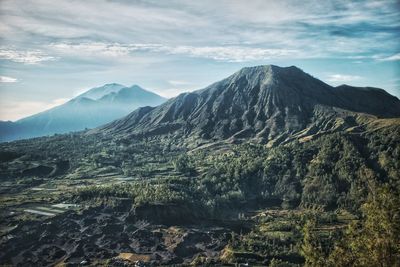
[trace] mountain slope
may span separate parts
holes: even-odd
[[[61,133],[83,130],[86,128],[93,128],[122,117],[141,106],[155,106],[163,103],[165,99],[156,94],[145,90],[136,85],[130,87],[126,87],[116,84],[107,84],[106,86],[94,88],[80,95],[64,104],[48,110],[22,119],[15,122],[1,122],[1,128],[0,141],[7,141]]]
[[[168,134],[194,139],[198,138],[202,139],[255,138],[264,141],[278,140],[283,141],[306,130],[305,134],[313,134],[323,131],[341,129],[357,125],[356,118],[358,113],[364,113],[383,118],[400,116],[400,100],[381,89],[369,88],[362,88],[347,86],[332,87],[293,66],[284,68],[269,65],[244,68],[225,79],[211,85],[204,89],[190,93],[184,93],[155,108],[141,108],[123,118],[90,132],[95,133],[101,132],[125,135],[146,136]]]
[[[98,101],[104,104],[112,104],[110,105],[119,104],[124,104],[132,106],[143,106],[143,103],[146,103],[146,106],[156,106],[164,102],[166,99],[158,95],[144,89],[136,85],[132,85],[134,86],[122,88],[116,92],[111,92],[105,95],[98,99]]]

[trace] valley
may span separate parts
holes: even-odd
[[[134,142],[128,145],[115,146],[115,139],[106,137],[95,146],[87,136],[77,135],[37,139],[32,147],[26,146],[26,141],[21,141],[22,148],[2,144],[3,151],[18,151],[16,158],[2,163],[2,177],[11,177],[3,180],[1,190],[2,224],[1,259],[16,264],[44,265],[56,263],[68,265],[85,264],[117,266],[122,263],[134,265],[138,258],[146,265],[199,264],[229,265],[238,262],[265,266],[273,262],[285,262],[294,266],[304,264],[301,248],[304,223],[310,218],[318,218],[317,233],[324,237],[327,247],[331,246],[335,237],[351,222],[357,219],[357,199],[366,197],[367,192],[357,195],[364,187],[362,182],[357,190],[344,181],[337,185],[322,185],[304,178],[326,168],[314,162],[319,158],[332,156],[335,152],[328,149],[319,153],[317,148],[335,146],[341,143],[350,149],[366,148],[359,133],[345,134],[329,134],[301,144],[295,143],[271,148],[257,144],[234,144],[227,142],[216,142],[191,150],[158,139]],[[370,169],[366,166],[375,159],[359,154],[358,158],[348,158],[343,162],[334,162],[334,168],[342,168],[340,177],[370,170],[372,175],[380,175],[381,169]],[[67,159],[71,166],[61,175],[52,176],[47,173],[22,177],[17,173],[33,166],[48,166]],[[62,147],[66,137],[80,148],[90,147],[90,157],[85,149],[71,151],[54,148],[57,143]],[[398,137],[395,133],[384,142],[395,142]],[[345,198],[334,192],[344,186]],[[352,180],[357,184],[364,177],[356,175]],[[379,149],[370,142],[369,146],[379,153]],[[41,147],[41,153],[37,154],[37,144]],[[361,139],[354,144],[354,135]],[[349,169],[345,166],[350,163],[355,165]],[[323,194],[314,194],[321,190],[325,190]],[[286,159],[296,158],[292,163]],[[366,135],[377,135],[372,131]],[[31,243],[25,241],[31,236]]]

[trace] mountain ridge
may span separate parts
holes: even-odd
[[[166,99],[156,94],[142,88],[137,85],[128,87],[118,84],[107,84],[102,87],[95,87],[61,105],[52,108],[10,123],[1,123],[0,128],[0,141],[8,141],[49,135],[58,133],[62,134],[67,132],[83,130],[89,128],[93,128],[112,121],[126,115],[137,107],[150,105],[155,106],[165,101]],[[112,101],[107,101],[107,97],[113,95]]]
[[[105,95],[113,92],[117,92],[121,89],[126,87],[127,86],[116,83],[109,83],[99,87],[95,87],[86,91],[74,98],[78,98],[85,97],[95,100],[97,100]]]
[[[262,65],[254,67],[247,67],[240,70],[222,80],[197,91],[181,94],[154,108],[139,109],[125,117],[89,132],[93,133],[120,134],[130,136],[147,136],[173,134],[192,139],[204,139],[255,138],[265,142],[278,138],[282,135],[292,135],[310,127],[321,124],[327,117],[336,118],[326,114],[322,116],[318,109],[322,109],[331,114],[335,113],[335,109],[347,111],[344,116],[355,117],[354,113],[365,113],[381,118],[400,117],[400,100],[381,89],[346,86],[333,87],[317,79],[294,66],[284,68],[273,65]],[[335,123],[332,121],[324,123]]]

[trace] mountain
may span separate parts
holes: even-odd
[[[127,87],[125,86],[120,84],[114,83],[110,83],[112,84],[106,84],[100,87],[96,87],[89,90],[76,97],[79,98],[87,98],[95,100],[101,99],[100,98],[111,93],[116,93],[123,88]]]
[[[199,91],[183,94],[156,107],[141,107],[123,118],[92,130],[0,144],[0,194],[8,195],[1,212],[0,262],[8,266],[90,265],[131,266],[139,259],[142,266],[204,265],[211,266],[236,266],[242,264],[254,266],[400,266],[395,260],[400,258],[400,252],[397,248],[400,225],[399,215],[400,199],[400,101],[381,89],[344,86],[332,87],[294,67],[260,66],[252,68],[245,68],[225,79]],[[115,89],[111,87],[103,90],[95,89],[93,94],[83,94],[60,109],[75,115],[89,116],[91,108],[103,103],[114,107],[126,99],[136,98],[145,93],[134,88]],[[109,115],[103,110],[92,115]],[[0,127],[11,123],[1,122]]]
[[[136,85],[128,87],[118,84],[107,84],[103,86],[91,89],[84,93],[72,99],[66,103],[48,110],[19,120],[15,122],[0,122],[0,141],[8,141],[35,137],[67,132],[83,130],[86,128],[93,128],[122,117],[139,107],[144,106],[156,106],[167,100],[156,94],[146,90]]]
[[[295,66],[287,67],[280,67],[271,65],[244,68],[230,76],[203,89],[194,92],[182,94],[157,107],[149,107],[139,108],[127,116],[90,132],[91,133],[105,133],[132,136],[172,135],[192,139],[215,140],[245,138],[253,138],[263,142],[282,142],[295,137],[299,138],[316,134],[326,131],[341,130],[359,125],[357,121],[363,116],[386,118],[400,116],[400,100],[381,89],[368,87],[362,88],[345,85],[333,87],[311,76]]]
[[[143,103],[147,103],[148,106],[156,106],[164,102],[166,99],[159,96],[151,92],[147,91],[136,85],[131,86],[133,87],[128,87],[122,88],[116,92],[111,92],[102,96],[98,101],[105,104],[115,105],[119,105],[123,104],[131,106],[143,106]]]

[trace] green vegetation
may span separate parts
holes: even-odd
[[[135,205],[140,205],[150,203],[177,203],[182,202],[188,199],[186,192],[179,190],[172,190],[167,183],[155,184],[147,182],[133,182],[135,183],[109,186],[91,186],[76,190],[76,197],[81,200],[91,200],[96,199],[100,201],[107,201],[107,199],[116,197],[121,198],[130,198],[134,201]]]
[[[398,219],[400,215],[400,200],[398,188],[390,188],[387,184],[371,192],[366,203],[362,205],[362,215],[360,220],[354,221],[341,233],[341,237],[336,240],[334,246],[327,250],[323,251],[320,240],[322,239],[316,234],[317,230],[316,221],[310,220],[305,224],[302,251],[306,261],[306,266],[398,266],[400,263],[400,246],[398,238],[400,235],[400,222]]]
[[[193,162],[192,163],[190,159],[186,154],[182,154],[173,162],[174,168],[176,171],[184,174],[193,175],[195,172],[195,168]]]
[[[133,209],[152,207],[155,215],[175,223],[184,223],[184,218],[194,217],[197,223],[210,222],[233,226],[228,233],[231,237],[221,253],[220,261],[229,264],[239,262],[275,266],[296,266],[305,264],[311,266],[394,266],[399,264],[399,224],[400,138],[397,132],[383,128],[382,130],[356,134],[349,132],[325,134],[305,142],[294,141],[274,147],[250,143],[236,144],[218,143],[214,146],[190,151],[167,139],[145,138],[137,142],[105,136],[87,137],[77,134],[38,139],[34,142],[22,141],[9,146],[3,143],[0,166],[2,181],[13,184],[11,192],[7,186],[1,189],[11,195],[3,197],[4,207],[11,207],[30,202],[49,200],[55,203],[61,200],[91,207],[106,206],[118,199],[129,199]],[[50,197],[45,191],[29,191],[33,186],[44,188],[55,188]],[[61,162],[68,162],[68,169],[63,170]],[[151,215],[140,210],[145,217],[151,220]],[[208,262],[202,258],[196,258],[200,262]],[[42,165],[48,168],[35,168]],[[159,211],[156,205],[162,205]]]

